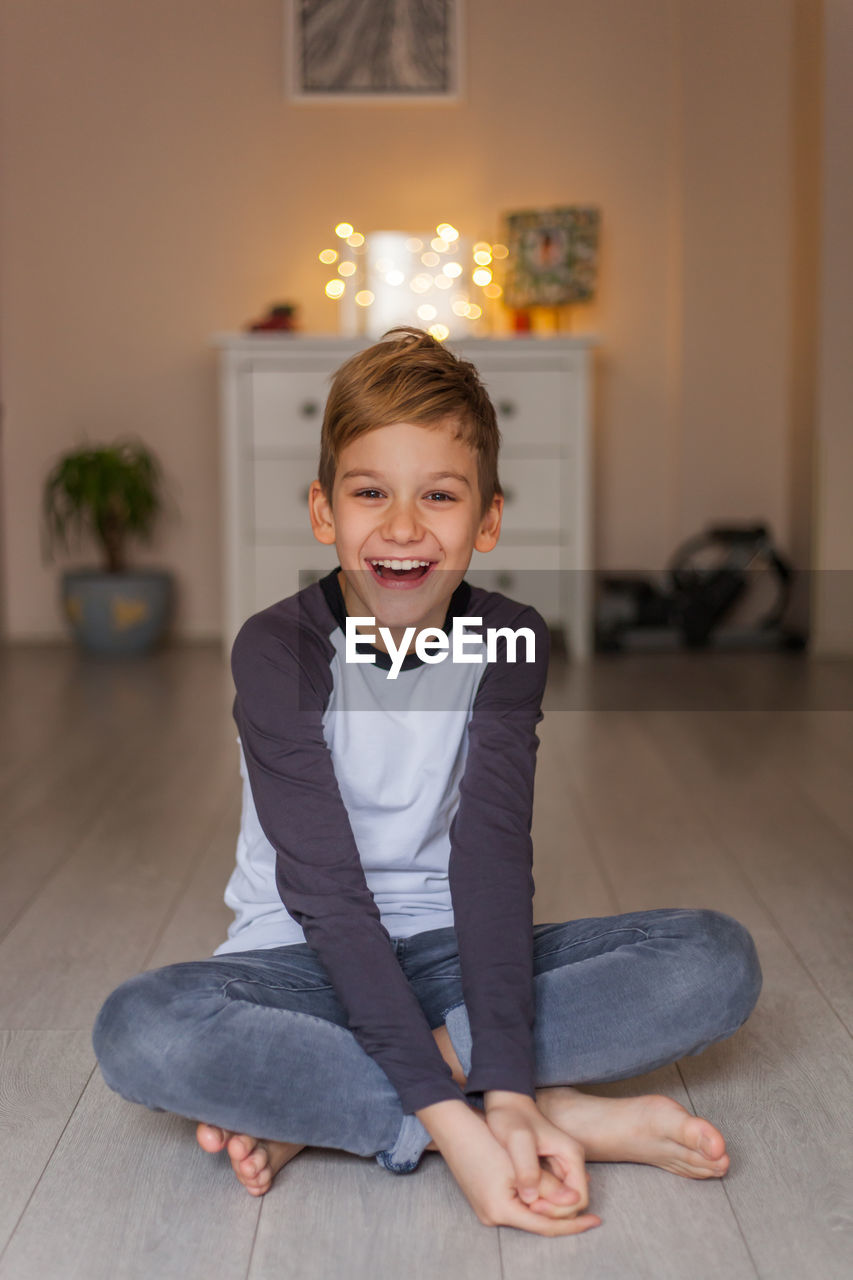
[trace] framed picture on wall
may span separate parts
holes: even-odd
[[[593,299],[596,287],[601,213],[596,207],[567,206],[541,210],[528,210],[505,215],[507,244],[509,251],[505,284],[505,298],[508,305],[520,309],[541,305],[560,305]]]
[[[451,103],[461,100],[463,0],[309,0],[284,0],[285,80],[287,96],[298,102]]]

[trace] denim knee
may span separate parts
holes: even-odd
[[[128,1099],[151,1105],[149,1099],[156,1090],[156,1079],[162,1070],[165,1042],[170,1038],[164,1015],[170,991],[158,976],[157,970],[131,977],[111,993],[99,1011],[93,1028],[92,1043],[103,1077],[109,1087]]]
[[[697,921],[696,939],[701,945],[705,969],[708,997],[717,997],[711,1001],[721,1025],[719,1036],[730,1035],[744,1023],[756,1005],[762,986],[763,976],[754,940],[748,930],[734,918],[724,913],[712,910],[702,910],[695,913]]]

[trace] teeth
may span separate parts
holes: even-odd
[[[423,560],[404,559],[404,560],[393,559],[377,560],[374,559],[370,562],[375,565],[380,565],[387,568],[399,570],[407,570],[416,567],[428,567],[431,562]]]

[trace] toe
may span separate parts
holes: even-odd
[[[713,1161],[719,1160],[725,1153],[725,1141],[723,1137],[710,1123],[698,1119],[691,1127],[692,1131],[689,1136],[689,1144],[707,1159]]]
[[[248,1176],[255,1179],[268,1165],[268,1159],[266,1151],[260,1145],[248,1156],[243,1159],[239,1162],[240,1170]]]
[[[238,1163],[250,1156],[257,1146],[257,1140],[249,1135],[243,1134],[234,1134],[229,1140],[227,1144],[228,1153],[232,1160],[232,1163]]]
[[[206,1152],[213,1153],[221,1151],[225,1146],[230,1134],[218,1127],[202,1123],[197,1126],[196,1135],[199,1144]]]

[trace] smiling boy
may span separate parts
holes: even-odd
[[[252,1194],[266,1193],[276,1173],[307,1144],[371,1155],[397,1174],[414,1170],[424,1150],[439,1150],[481,1222],[551,1235],[577,1234],[601,1223],[590,1213],[584,1160],[633,1160],[695,1178],[722,1177],[729,1163],[720,1131],[666,1097],[610,1099],[587,1096],[568,1085],[638,1075],[732,1034],[754,1006],[762,978],[751,937],[734,919],[712,911],[663,910],[534,926],[531,827],[537,735],[548,664],[548,629],[535,609],[464,581],[473,551],[489,552],[498,541],[503,503],[497,472],[499,437],[493,408],[475,370],[420,331],[396,333],[350,360],[335,377],[324,418],[318,479],[309,488],[309,514],[315,538],[336,548],[340,565],[318,582],[246,620],[231,651],[244,797],[236,866],[225,894],[236,918],[213,957],[139,975],[110,995],[95,1024],[95,1047],[106,1082],[129,1099],[199,1120],[198,1141],[207,1152],[227,1151],[237,1176]],[[436,639],[474,617],[499,635],[495,648],[473,638],[464,659],[432,664],[417,652],[417,634],[430,629]],[[360,617],[378,624],[370,663],[347,661],[346,623]],[[532,661],[513,662],[508,635],[523,630],[533,635]]]

